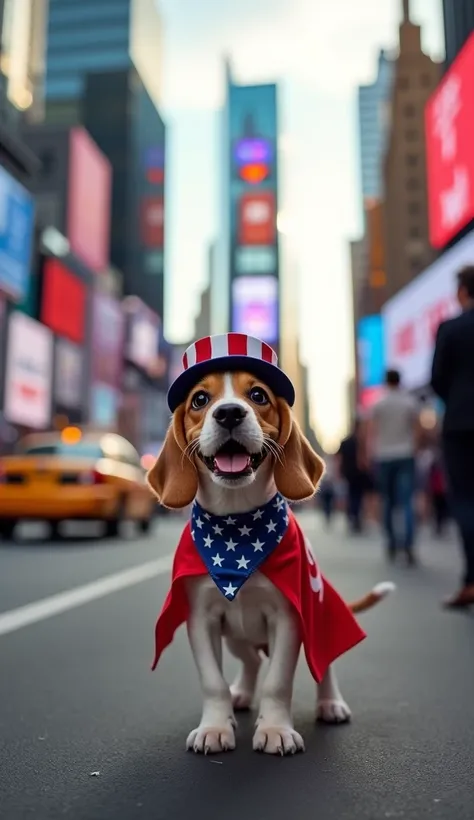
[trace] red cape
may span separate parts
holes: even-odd
[[[346,604],[332,586],[320,573],[302,532],[293,514],[289,512],[289,527],[282,541],[262,564],[259,569],[280,591],[294,608],[299,618],[301,636],[309,669],[315,680],[320,683],[330,664],[343,654],[354,647],[366,637]],[[188,619],[189,608],[185,586],[185,578],[207,574],[207,570],[193,542],[189,522],[183,531],[174,559],[171,586],[158,619],[155,630],[155,658],[152,667],[154,671],[164,650],[172,641],[176,629]]]

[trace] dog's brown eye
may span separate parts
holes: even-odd
[[[269,399],[267,394],[262,388],[258,387],[253,387],[249,393],[249,397],[255,404],[260,405],[265,405],[269,403]]]
[[[210,399],[209,394],[205,391],[200,390],[193,397],[191,403],[192,409],[199,410],[203,408],[209,403]]]

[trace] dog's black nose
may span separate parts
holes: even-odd
[[[246,409],[237,404],[228,403],[230,404],[221,405],[214,411],[213,415],[218,424],[224,428],[230,431],[242,423],[247,414]]]

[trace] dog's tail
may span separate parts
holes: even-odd
[[[361,598],[349,604],[348,605],[353,614],[357,614],[362,613],[370,609],[385,598],[396,589],[395,583],[386,581],[378,584],[368,593]]]

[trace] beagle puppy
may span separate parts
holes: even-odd
[[[349,721],[351,712],[340,691],[331,661],[366,637],[352,615],[372,607],[394,587],[384,582],[349,608],[319,571],[311,549],[286,501],[299,502],[314,496],[325,467],[300,430],[289,407],[295,397],[291,383],[276,364],[276,354],[261,341],[245,337],[246,353],[228,353],[238,333],[207,339],[207,356],[199,358],[199,341],[185,353],[183,374],[170,389],[169,403],[174,415],[163,447],[148,475],[149,486],[161,504],[175,511],[193,504],[191,520],[184,530],[176,555],[171,588],[157,623],[155,667],[164,648],[171,642],[176,628],[185,621],[203,693],[203,710],[199,725],[190,732],[185,745],[197,753],[219,753],[236,748],[234,712],[252,707],[261,666],[265,666],[253,744],[254,750],[283,755],[304,751],[304,739],[294,728],[291,708],[293,681],[300,650],[303,645],[310,670],[318,685],[316,718],[329,724]],[[222,673],[222,638],[231,654],[241,662],[237,677],[229,687]],[[248,355],[251,344],[261,355]]]

